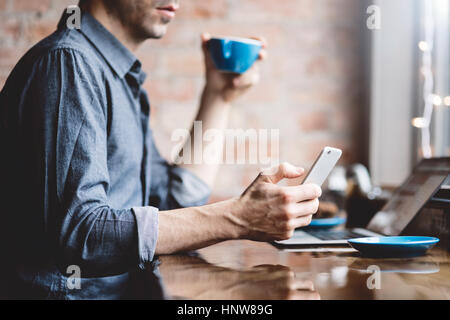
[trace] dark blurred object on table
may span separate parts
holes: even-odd
[[[375,213],[384,205],[391,194],[389,192],[373,186],[368,170],[362,164],[355,164],[347,168],[338,166],[333,170],[328,179],[321,200],[318,212],[313,219],[321,219],[347,215],[347,227],[366,227],[368,223]]]
[[[366,227],[373,216],[381,209],[391,196],[391,193],[378,187],[373,186],[369,173],[366,167],[360,164],[355,164],[348,168],[346,173],[347,183],[347,187],[344,207],[347,213],[347,222],[346,227],[351,228]]]
[[[346,228],[363,228],[367,226],[369,222],[376,213],[385,205],[388,200],[388,197],[386,197],[386,193],[377,197],[370,198],[360,190],[359,186],[350,181],[348,195],[345,200],[345,207],[347,214],[347,221]]]

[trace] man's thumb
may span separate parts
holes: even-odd
[[[281,163],[283,164],[266,169],[262,171],[261,176],[266,178],[267,179],[271,182],[275,184],[285,178],[292,179],[300,177],[304,172],[304,170],[305,169],[296,167],[288,163]]]

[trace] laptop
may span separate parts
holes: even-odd
[[[275,245],[287,246],[296,245],[332,245],[347,244],[348,239],[364,237],[381,236],[399,236],[402,232],[439,189],[446,179],[449,179],[450,173],[450,158],[435,158],[422,160],[414,169],[412,173],[406,180],[394,193],[392,197],[380,211],[376,213],[370,221],[366,228],[359,228],[339,230],[318,230],[298,229],[290,239],[281,241],[276,241]]]

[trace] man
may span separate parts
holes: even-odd
[[[34,281],[38,268],[55,265],[61,269],[72,264],[79,266],[83,272],[94,269],[107,273],[119,266],[146,265],[154,256],[201,248],[224,240],[242,238],[263,241],[286,239],[292,235],[294,229],[309,224],[312,215],[317,211],[320,188],[314,185],[283,187],[276,185],[283,178],[298,178],[304,171],[284,163],[274,171],[260,174],[241,197],[205,206],[217,169],[214,165],[171,165],[161,158],[155,147],[149,125],[150,102],[141,86],[145,79],[140,63],[133,53],[145,40],[162,38],[179,5],[178,0],[84,0],[79,3],[82,10],[81,29],[67,28],[67,16],[63,16],[56,32],[33,47],[17,64],[0,94],[2,194],[1,211],[3,244],[11,266],[24,278]],[[213,65],[206,49],[207,36],[202,36],[206,70],[206,81],[197,118],[207,128],[224,129],[232,102],[258,81],[257,66],[241,76],[220,73]]]

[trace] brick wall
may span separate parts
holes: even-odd
[[[360,30],[365,27],[360,17],[365,13],[361,0],[181,0],[181,9],[164,39],[149,41],[139,50],[138,56],[142,61],[149,77],[145,85],[149,92],[152,103],[152,123],[158,145],[163,155],[168,156],[173,145],[170,141],[171,131],[176,128],[187,128],[195,114],[201,89],[203,85],[203,70],[199,36],[202,31],[207,31],[214,35],[228,35],[239,36],[260,35],[266,37],[269,43],[269,58],[262,66],[262,82],[235,105],[230,124],[231,128],[280,129],[280,159],[308,167],[325,144],[344,148],[343,164],[361,160],[364,156],[360,150],[362,99],[361,43]],[[77,0],[0,0],[0,87],[19,58],[30,46],[53,31],[63,8],[71,4],[76,4]],[[214,199],[238,195],[258,172],[258,165],[225,165],[220,172],[219,181],[214,191]]]

